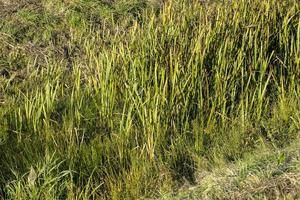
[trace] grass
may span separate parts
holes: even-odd
[[[281,2],[276,0],[250,1],[141,1],[137,0],[123,1],[69,0],[65,1],[19,1],[0,1],[0,175],[0,199],[164,199],[168,198],[245,199],[299,198],[299,152],[300,108],[300,4],[294,0]],[[284,164],[289,170],[280,170]]]
[[[257,155],[249,154],[245,155],[244,159],[238,161],[225,166],[215,168],[212,170],[203,170],[197,174],[199,181],[196,185],[191,185],[187,183],[176,192],[163,194],[160,199],[299,199],[300,178],[299,151],[299,141],[293,142],[293,144],[286,148],[276,149],[272,149],[261,146],[259,150],[254,152]]]

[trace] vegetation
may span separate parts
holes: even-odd
[[[17,0],[11,1],[1,0],[0,8],[0,199],[168,199],[179,198],[227,199],[300,198],[299,136],[300,124],[300,3],[296,0],[279,1],[273,0],[198,1],[178,0],[161,1],[125,0],[108,1],[104,0]]]

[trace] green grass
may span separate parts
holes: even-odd
[[[233,1],[144,1],[140,0],[122,1],[76,0],[20,1],[0,1],[0,199],[154,199],[177,198],[238,199],[249,198],[260,199],[277,197],[289,199],[299,197],[299,185],[293,184],[299,180],[299,152],[300,112],[300,6],[297,0],[279,1],[275,0]],[[269,175],[278,167],[286,163],[294,167],[292,171],[284,171],[277,176]],[[225,170],[233,166],[232,171]]]

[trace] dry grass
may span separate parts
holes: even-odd
[[[253,153],[247,157],[236,162],[222,167],[213,169],[210,171],[203,171],[198,174],[197,182],[194,186],[188,185],[184,186],[171,196],[169,195],[162,195],[164,199],[237,199],[241,200],[252,199],[267,199],[271,200],[280,199],[296,199],[300,198],[300,159],[299,142],[295,142],[290,147],[283,149],[266,149],[258,151],[253,157]],[[281,155],[285,155],[285,157],[279,164],[278,160]]]

